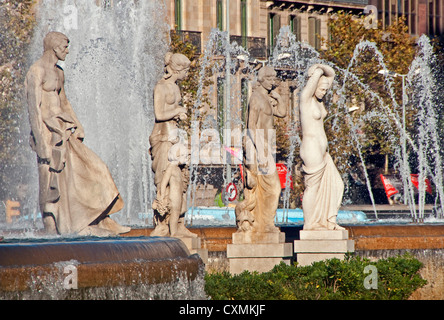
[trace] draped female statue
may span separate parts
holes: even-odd
[[[149,140],[151,145],[152,169],[155,175],[154,181],[157,189],[157,196],[153,203],[155,228],[150,236],[197,236],[185,228],[183,217],[187,209],[186,196],[187,180],[181,170],[180,164],[184,163],[184,151],[187,157],[188,151],[180,147],[178,131],[178,121],[186,119],[186,109],[180,105],[181,99],[180,89],[176,82],[187,78],[190,61],[184,54],[168,52],[165,57],[165,73],[154,89],[154,106],[155,124]]]
[[[334,70],[330,66],[319,64],[311,66],[308,72],[309,79],[301,93],[300,104],[300,115],[302,130],[302,141],[300,149],[300,155],[303,161],[304,181],[305,187],[302,204],[304,219],[304,230],[338,230],[345,229],[336,224],[337,213],[342,201],[344,185],[340,175],[328,151],[328,143],[324,127],[324,119],[327,114],[323,101],[323,99],[327,91],[332,85],[335,74]]]

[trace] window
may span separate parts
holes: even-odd
[[[268,35],[269,35],[268,39],[268,43],[270,51],[271,55],[273,50],[276,43],[277,37],[279,33],[280,27],[280,14],[270,13],[269,17],[268,30]]]
[[[175,0],[175,22],[176,30],[182,30],[182,5],[181,0]]]
[[[397,0],[390,0],[391,2],[391,24],[395,23],[397,19]]]
[[[216,0],[216,27],[221,31],[223,31],[223,0]]]
[[[434,27],[435,23],[434,7],[433,0],[429,0],[428,6],[429,12],[428,10],[429,22],[429,28],[428,32],[430,35],[434,35],[435,33]]]
[[[416,14],[417,6],[416,0],[410,0],[410,33],[412,34],[416,34],[417,32]]]
[[[246,0],[241,0],[240,6],[241,5],[240,9],[241,13],[241,30],[242,46],[245,48],[247,48],[247,5]]]
[[[301,41],[301,18],[298,16],[294,16],[292,15],[288,18],[290,19],[289,23],[291,31],[295,36],[296,40],[297,41]]]
[[[315,17],[309,17],[308,22],[308,41],[310,45],[311,46],[317,50],[319,50],[321,46],[320,43],[321,42],[320,38],[321,20]]]
[[[440,35],[441,33],[441,15],[440,11],[441,9],[440,0],[429,0],[428,3],[428,9],[429,25],[429,29],[428,33],[431,35]]]
[[[385,11],[384,12],[384,27],[388,26],[390,23],[390,0],[385,0],[384,7]]]

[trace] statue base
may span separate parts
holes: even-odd
[[[328,259],[337,258],[342,260],[344,257],[346,252],[354,252],[354,240],[349,240],[348,231],[346,230],[300,230],[300,240],[294,240],[294,251],[296,254],[296,258],[298,265],[303,266],[309,265],[314,262]]]
[[[292,243],[285,243],[285,233],[281,232],[266,233],[254,232],[237,232],[232,235],[232,244],[227,244],[227,258],[229,259],[230,271],[231,274],[239,274],[246,270],[249,271],[265,272],[270,271],[273,267],[281,262],[288,264],[293,256]]]
[[[189,237],[183,236],[181,237],[177,236],[173,238],[175,238],[180,239],[185,245],[190,253],[191,254],[198,254],[204,263],[205,264],[207,264],[208,260],[208,249],[202,248],[201,245],[201,238],[199,237]]]

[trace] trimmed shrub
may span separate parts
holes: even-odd
[[[316,300],[323,299],[327,300],[332,299],[338,300],[351,299],[381,299],[385,300],[392,299],[397,300],[406,299],[417,289],[425,285],[427,281],[418,274],[423,264],[410,254],[380,260],[373,262],[366,258],[351,254],[347,254],[344,260],[332,259],[314,263],[308,266],[287,265],[283,263],[274,267],[271,271],[263,273],[245,271],[238,275],[232,275],[228,272],[209,274],[205,275],[205,292],[214,300],[284,300],[303,299]],[[376,267],[377,274],[373,272],[364,272],[365,266],[372,265]],[[371,283],[368,277],[374,277],[378,281],[373,286],[365,285]],[[368,287],[377,287],[376,289]]]

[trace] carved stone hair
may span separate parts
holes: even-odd
[[[45,37],[43,41],[44,52],[45,51],[52,50],[61,44],[61,43],[66,40],[69,44],[69,40],[67,36],[62,33],[58,32],[49,32]]]
[[[165,61],[166,73],[165,78],[170,78],[173,72],[177,72],[185,69],[189,67],[191,62],[190,61],[186,56],[180,53],[176,53],[168,52],[165,56]]]
[[[272,76],[276,76],[276,72],[273,67],[267,66],[263,66],[258,72],[258,81],[261,82],[263,81],[265,77]]]

